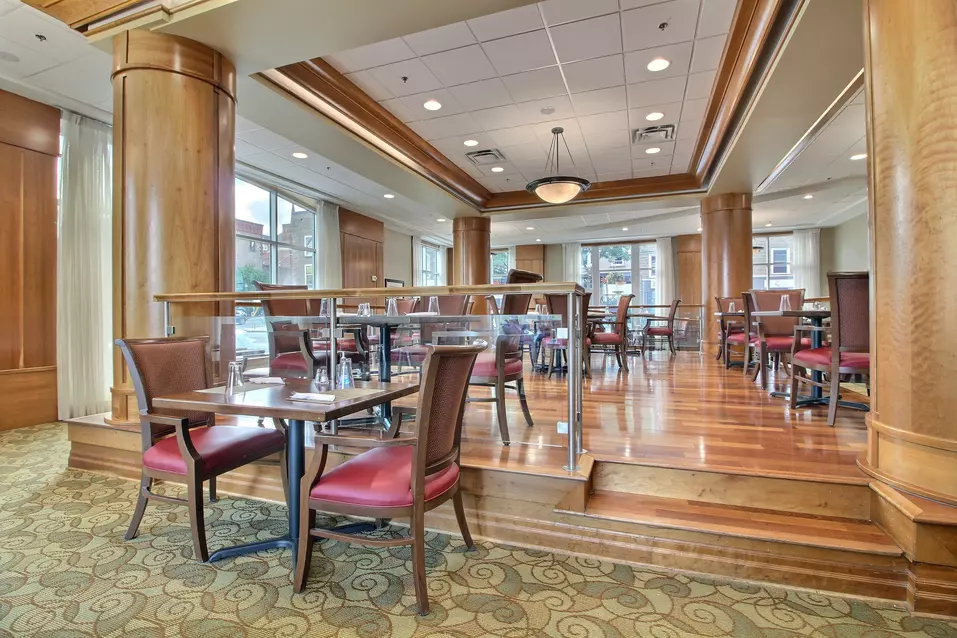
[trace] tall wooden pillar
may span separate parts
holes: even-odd
[[[701,261],[702,273],[702,302],[705,307],[703,350],[707,353],[715,354],[719,340],[718,329],[713,313],[717,311],[715,297],[739,296],[752,287],[752,226],[751,193],[714,195],[704,198],[701,203],[702,237]]]
[[[486,217],[460,217],[453,220],[453,275],[452,284],[457,285],[481,285],[490,283],[490,263],[491,259],[490,238],[490,219]]]
[[[163,306],[152,299],[157,293],[225,291],[234,290],[234,178],[235,70],[233,64],[218,52],[188,39],[135,29],[116,37],[114,44],[114,298],[114,337],[159,337],[164,335]],[[115,349],[112,422],[138,421],[135,398],[120,353]],[[224,312],[223,308],[204,306],[185,311],[197,317],[193,331],[209,334],[215,344],[221,330],[208,318]],[[180,318],[177,334],[188,332],[179,328],[187,322]]]
[[[912,2],[869,0],[866,4],[866,97],[872,254],[871,372],[872,396],[868,425],[869,445],[862,467],[870,474],[902,489],[957,506],[957,231],[957,4],[951,0],[920,0]]]

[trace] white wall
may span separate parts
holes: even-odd
[[[383,273],[385,278],[392,279],[398,279],[404,281],[406,286],[413,286],[412,265],[412,236],[386,227],[384,233],[383,256]]]
[[[822,295],[826,295],[828,290],[827,279],[827,272],[868,271],[870,264],[869,256],[870,246],[868,219],[866,212],[834,227],[822,229],[820,246],[821,256],[821,266],[820,270]]]
[[[564,273],[563,248],[562,244],[550,244],[545,246],[544,279],[545,282],[562,282]]]

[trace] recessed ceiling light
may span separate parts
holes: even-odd
[[[535,227],[529,226],[525,228],[527,229],[526,230],[530,231],[535,229],[533,228]]]
[[[555,108],[552,106],[546,106],[540,109],[540,113],[543,115],[551,115],[555,113]]]
[[[671,65],[670,61],[664,58],[658,57],[652,60],[648,63],[647,68],[649,71],[656,72],[662,71],[666,69]]]
[[[537,237],[536,242],[540,242],[542,241],[539,237],[538,239]]]
[[[664,114],[660,112],[653,112],[646,115],[646,120],[651,121],[657,121],[663,119]]]
[[[436,220],[438,223],[442,223],[448,221],[444,218],[440,218]]]
[[[491,172],[498,173],[503,172],[505,168],[498,166],[491,168]]]
[[[658,147],[652,147],[645,150],[646,155],[647,154],[656,154],[660,152],[662,150]]]
[[[12,63],[17,63],[21,60],[17,55],[4,51],[0,51],[0,61]]]
[[[851,155],[850,160],[855,161],[863,160],[867,157],[867,153],[863,153],[859,154]]]
[[[624,227],[623,226],[622,231],[628,231],[628,227]]]
[[[391,199],[395,197],[395,195],[390,193],[387,193],[382,196],[387,199]]]
[[[702,228],[700,226],[698,229],[697,227],[697,232],[702,232]]]
[[[469,147],[473,147],[478,145],[478,141],[476,140],[470,139],[464,141],[464,145]]]
[[[771,227],[773,223],[769,222],[765,224],[765,227]]]
[[[304,159],[309,158],[307,154],[303,152],[295,152],[291,155],[295,158],[300,159]]]
[[[808,200],[813,199],[813,195],[812,194],[808,194],[804,196],[803,199]]]
[[[441,103],[434,99],[430,99],[423,103],[424,108],[431,111],[436,111],[442,108]]]

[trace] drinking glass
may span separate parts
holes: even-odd
[[[341,357],[338,372],[338,387],[345,389],[354,387],[354,382],[352,374],[352,361],[346,357],[346,353],[341,353]]]
[[[366,317],[371,316],[371,307],[370,303],[360,303],[358,307],[357,315],[362,317]]]
[[[321,299],[320,308],[320,317],[329,317],[329,300],[324,298],[325,299]]]
[[[323,365],[317,373],[315,381],[319,390],[327,390],[329,386],[329,378],[327,368]]]
[[[439,302],[437,296],[431,296],[429,300],[429,304],[428,311],[431,313],[439,314]]]
[[[386,310],[386,316],[398,316],[397,303],[396,299],[394,297],[390,297],[387,299]]]
[[[781,295],[780,305],[779,309],[782,311],[792,311],[789,295]]]
[[[728,310],[729,313],[733,313],[736,312],[736,308],[735,301],[734,303],[733,301],[729,303]]]
[[[225,393],[227,395],[233,395],[238,390],[242,390],[244,384],[242,371],[243,369],[243,361],[233,361],[228,363],[226,386]]]

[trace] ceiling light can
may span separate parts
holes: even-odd
[[[656,57],[649,62],[647,66],[647,70],[654,72],[658,72],[662,71],[666,69],[671,65],[670,61],[664,58],[660,57]]]
[[[434,99],[430,99],[423,103],[423,107],[427,110],[436,111],[442,108],[441,103]]]

